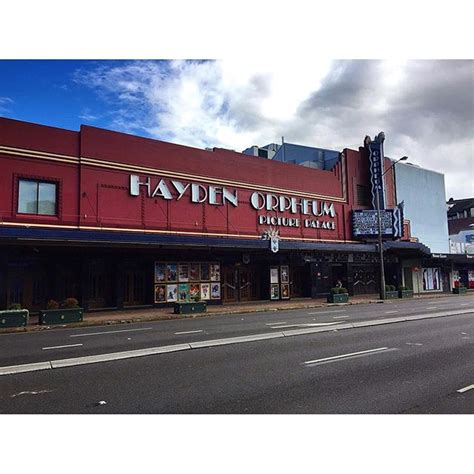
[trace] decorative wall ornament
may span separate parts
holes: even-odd
[[[279,250],[279,242],[281,238],[279,234],[279,230],[271,226],[269,228],[262,233],[262,239],[265,240],[269,240],[270,242],[270,249],[273,253],[277,253]]]

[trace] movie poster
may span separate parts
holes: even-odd
[[[276,284],[279,282],[278,277],[278,267],[271,267],[270,270],[270,283],[272,284]]]
[[[439,268],[422,268],[423,289],[424,291],[437,290],[441,290],[440,273]]]
[[[201,283],[200,287],[201,293],[201,300],[209,300],[210,298],[210,283]]]
[[[172,282],[177,281],[177,265],[174,263],[170,263],[166,265],[166,274],[167,280],[168,282]]]
[[[193,283],[189,285],[189,296],[191,300],[196,300],[197,297],[201,298],[200,297],[200,287],[199,283]]]
[[[166,301],[166,285],[160,284],[159,285],[155,285],[155,303],[161,303]]]
[[[155,282],[157,283],[164,282],[165,280],[165,264],[163,263],[155,262]]]
[[[178,266],[178,277],[180,282],[188,282],[189,280],[189,265],[186,263],[180,263]]]
[[[468,273],[468,287],[469,289],[473,289],[474,287],[474,271],[469,270]]]
[[[172,285],[167,285],[167,302],[176,302],[178,299],[178,285],[174,284],[170,284]]]
[[[290,297],[290,295],[289,284],[282,284],[281,287],[281,298],[284,299],[289,299]]]
[[[281,283],[289,283],[289,266],[285,265],[280,267],[280,273]]]
[[[211,299],[220,299],[221,295],[221,290],[220,283],[211,283]],[[212,277],[212,274],[211,275]]]
[[[189,285],[185,283],[181,283],[178,287],[178,300],[182,302],[188,301],[189,299]]]
[[[271,284],[270,293],[270,299],[273,300],[278,300],[279,298],[279,285],[277,284]]]
[[[220,265],[218,264],[210,264],[210,280],[213,281],[220,281]]]
[[[209,263],[201,263],[200,265],[200,269],[201,281],[209,281],[210,279],[210,274]]]
[[[199,265],[198,263],[191,263],[189,266],[189,277],[190,281],[198,281],[200,280],[200,276]]]

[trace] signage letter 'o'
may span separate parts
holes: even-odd
[[[251,196],[251,204],[254,209],[260,210],[264,208],[266,201],[265,197],[262,193],[258,192],[254,192]]]

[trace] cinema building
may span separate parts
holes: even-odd
[[[410,242],[409,227],[398,206],[393,168],[380,147],[372,149],[370,140],[358,150],[345,149],[319,167],[308,167],[217,148],[205,150],[84,126],[77,132],[0,118],[0,307],[5,308],[16,302],[33,311],[44,308],[48,300],[75,297],[88,310],[159,306],[196,296],[216,304],[246,301],[324,296],[338,279],[353,294],[376,294],[379,290],[379,262],[374,231],[373,188],[377,178],[382,180],[381,207],[384,213],[385,269],[387,284],[402,285],[413,267],[406,273],[403,261],[414,262],[430,257],[430,250],[422,242]],[[445,280],[445,288],[449,288],[449,276],[441,273],[436,277]]]

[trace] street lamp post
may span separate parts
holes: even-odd
[[[384,301],[386,296],[385,287],[385,274],[384,267],[383,244],[382,233],[381,214],[379,194],[379,190],[381,186],[381,182],[380,184],[376,186],[376,204],[378,227],[378,244],[379,250],[380,272],[380,299]],[[396,161],[388,168],[383,172],[381,176],[381,180],[386,173],[395,166],[398,162],[407,160],[408,156],[404,156]]]

